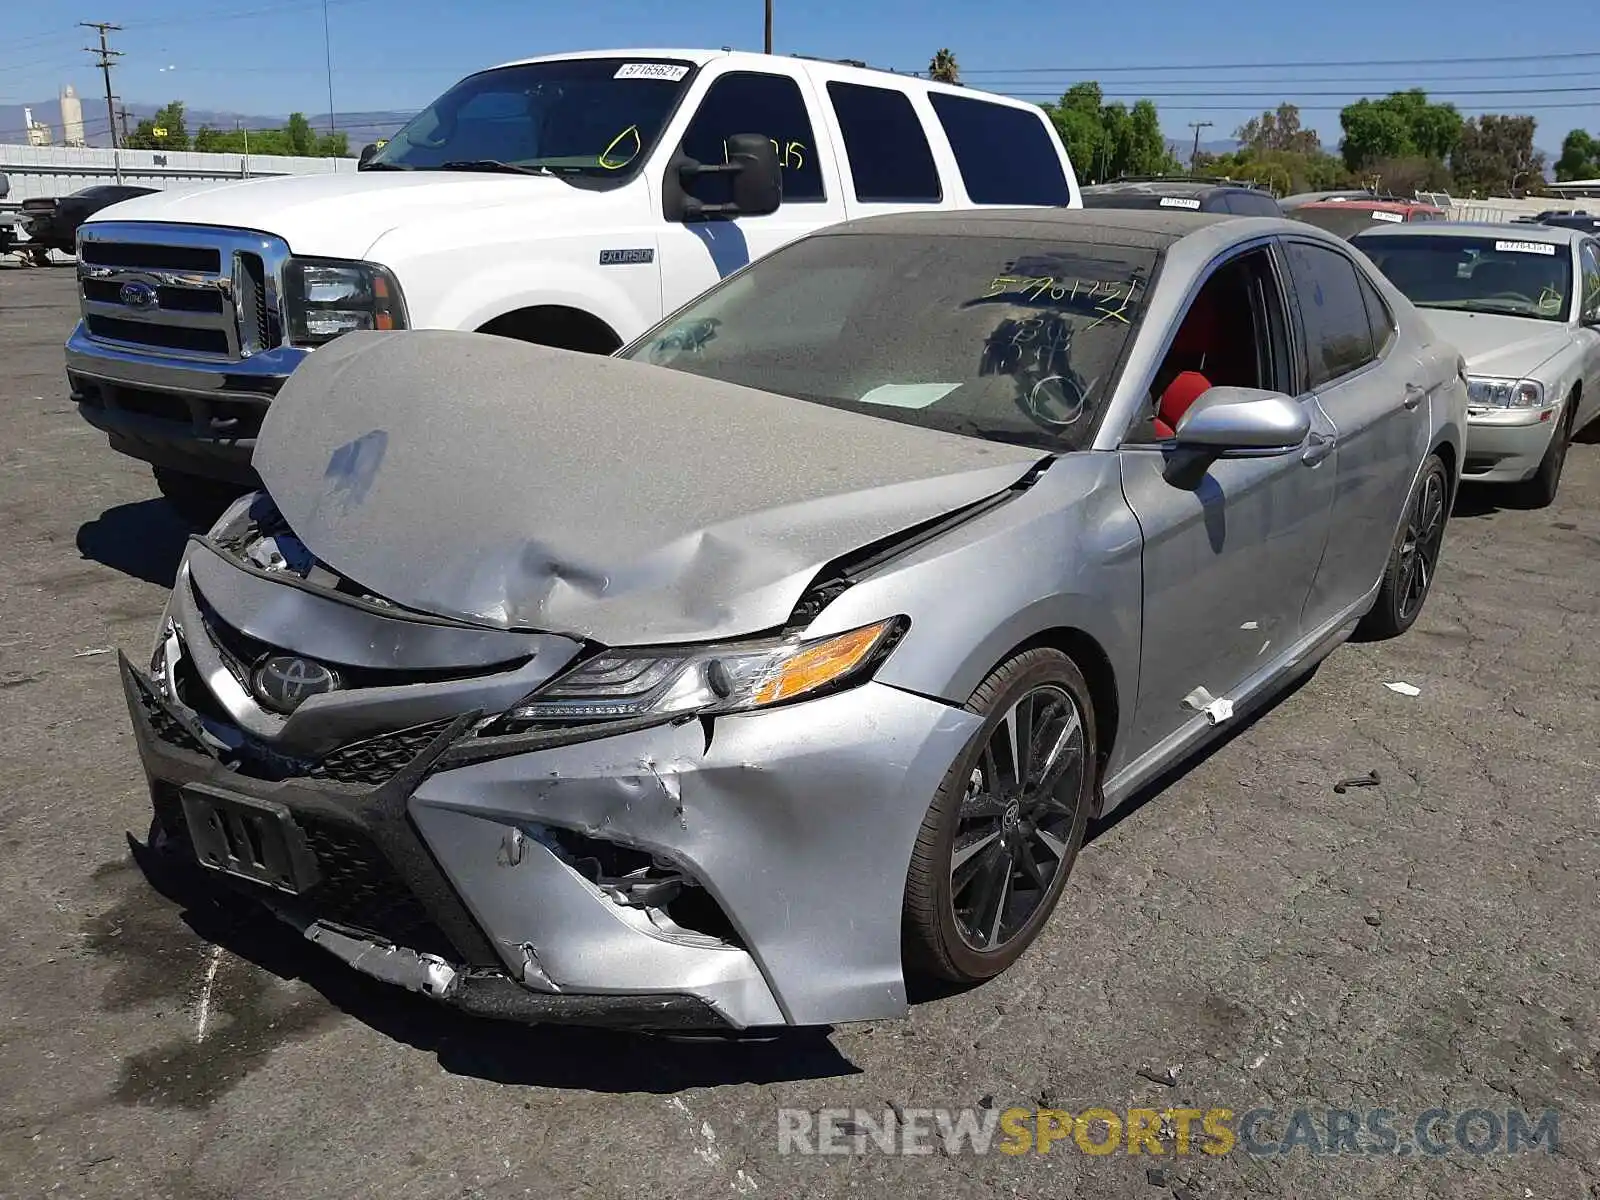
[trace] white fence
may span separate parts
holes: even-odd
[[[0,144],[0,171],[10,179],[9,205],[31,198],[60,196],[97,184],[121,182],[162,189],[264,176],[356,171],[356,158],[307,158],[286,156],[90,148],[42,147]]]

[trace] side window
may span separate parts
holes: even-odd
[[[1306,387],[1314,389],[1362,367],[1374,358],[1373,339],[1354,263],[1336,251],[1298,241],[1288,241],[1285,248],[1305,335]]]
[[[1058,151],[1041,110],[1018,108],[933,90],[928,96],[953,150],[967,194],[974,204],[1033,206],[1065,206],[1071,199]]]
[[[1395,322],[1387,304],[1365,273],[1358,271],[1358,278],[1366,308],[1374,355],[1381,356],[1387,349],[1395,334]]]
[[[816,147],[804,99],[796,81],[791,77],[749,72],[724,74],[711,85],[682,141],[682,152],[703,163],[727,162],[727,139],[738,134],[763,133],[774,142],[783,171],[783,199],[785,203],[823,200],[824,190]],[[731,182],[726,175],[710,175],[691,180],[688,186],[694,196],[706,204],[725,203],[731,201]]]
[[[1580,249],[1580,266],[1583,278],[1581,313],[1587,317],[1600,315],[1600,242],[1589,240],[1582,243]]]
[[[1265,194],[1253,192],[1234,193],[1234,211],[1239,214],[1271,217],[1280,216],[1281,212],[1275,200]]]
[[[939,202],[942,197],[941,182],[921,122],[909,98],[900,91],[831,81],[827,86],[828,96],[838,118],[858,202]]]

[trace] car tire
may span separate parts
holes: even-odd
[[[1040,648],[1019,653],[995,669],[976,690],[965,708],[983,719],[981,727],[942,780],[922,824],[911,857],[903,911],[904,955],[907,974],[969,985],[993,977],[1011,966],[1035,939],[1058,902],[1082,841],[1099,786],[1095,714],[1084,677],[1070,657],[1056,649]],[[1023,744],[1024,786],[1018,789],[1010,745]]]
[[[1431,589],[1450,512],[1451,484],[1448,470],[1438,454],[1429,455],[1408,500],[1404,518],[1396,536],[1375,603],[1357,630],[1363,640],[1379,640],[1396,637],[1406,632],[1416,621]]]
[[[1556,497],[1568,450],[1572,437],[1578,398],[1574,395],[1567,400],[1569,408],[1560,425],[1554,433],[1538,468],[1530,478],[1519,485],[1520,497],[1526,508],[1544,508],[1550,506]]]
[[[244,488],[219,481],[158,467],[153,469],[157,486],[168,503],[186,523],[197,528],[209,529],[229,506],[245,492]]]

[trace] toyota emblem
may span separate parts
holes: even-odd
[[[292,713],[306,698],[338,690],[343,683],[334,669],[311,660],[295,656],[274,656],[266,659],[254,670],[251,689],[264,706],[282,714]]]
[[[156,307],[158,298],[156,289],[149,284],[137,281],[123,283],[118,292],[120,302],[127,307],[143,310]]]

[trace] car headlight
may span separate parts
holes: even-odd
[[[905,618],[894,618],[844,633],[816,639],[659,649],[607,649],[532,693],[504,715],[512,723],[570,720],[601,720],[651,715],[729,713],[764,708],[863,683],[894,647],[909,624]]]
[[[1487,408],[1539,408],[1545,405],[1545,394],[1543,385],[1535,380],[1469,376],[1468,385],[1469,406]]]
[[[291,344],[306,346],[319,346],[345,333],[360,330],[391,330],[407,328],[406,314],[400,288],[391,271],[374,263],[294,257],[288,260],[284,273],[285,305]]]

